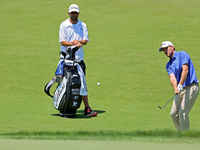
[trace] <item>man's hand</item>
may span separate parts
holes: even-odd
[[[178,84],[177,88],[179,91],[179,93],[183,91],[183,88],[181,84]]]
[[[70,43],[74,44],[72,45],[75,46],[79,43],[80,43],[78,40],[74,40]]]
[[[75,40],[70,43],[74,44],[72,45],[75,46],[79,48],[84,45],[79,42],[81,41]]]
[[[82,45],[79,41],[75,46],[79,48],[82,46]]]

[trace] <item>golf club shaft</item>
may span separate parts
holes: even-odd
[[[176,94],[162,107],[162,110],[174,97],[178,94]]]

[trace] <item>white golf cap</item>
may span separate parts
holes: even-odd
[[[69,7],[69,8],[68,12],[71,13],[71,12],[75,12],[79,13],[80,12],[79,9],[78,5],[74,4],[71,4]]]
[[[163,47],[164,48],[165,48],[169,46],[175,46],[169,41],[166,41],[162,42],[160,49],[159,47],[159,52],[161,52]]]

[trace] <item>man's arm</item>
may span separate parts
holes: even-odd
[[[64,46],[73,46],[73,43],[71,42],[65,41],[61,41],[61,45]]]
[[[188,64],[184,64],[182,67],[181,80],[180,78],[179,86],[180,84],[182,89],[183,82],[184,83],[187,77],[188,71]],[[170,81],[174,89],[174,92],[177,94],[181,93],[180,92],[180,90],[178,90],[177,85],[177,80],[174,74],[172,73],[168,76],[170,77]]]
[[[86,45],[87,44],[87,40],[86,39],[84,40],[79,41],[82,45]]]
[[[174,74],[175,73],[172,73],[169,75],[171,84],[173,86],[174,90],[175,93],[178,94],[179,94],[179,90],[177,88],[177,80]]]
[[[182,64],[182,69],[181,78],[179,84],[183,85],[187,77],[188,73],[188,64],[184,64],[183,66]]]
[[[84,44],[79,43],[81,42],[76,42],[76,44],[72,42],[64,41],[63,42],[62,40],[61,45],[66,46],[75,46],[79,48]]]
[[[81,43],[82,45],[86,45],[87,44],[87,40],[86,39],[84,40],[79,41],[77,40],[72,41],[72,43],[75,47],[77,44],[77,43]]]

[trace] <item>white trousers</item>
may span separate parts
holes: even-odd
[[[199,88],[198,84],[191,84],[183,89],[183,90],[180,94],[176,96],[174,102],[173,102],[170,114],[174,123],[175,126],[177,130],[189,130],[189,117],[188,115],[192,108],[198,96],[199,92]]]

